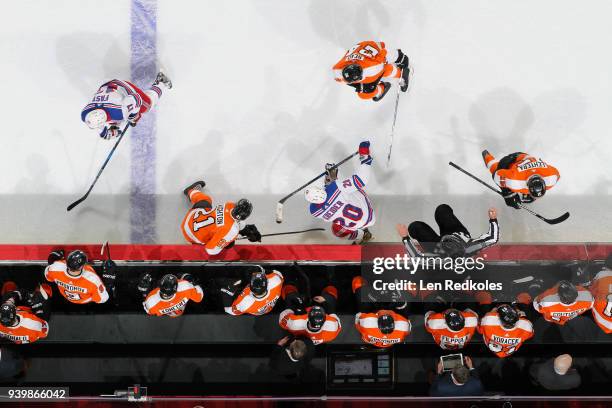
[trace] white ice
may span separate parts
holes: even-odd
[[[432,223],[435,205],[448,201],[474,235],[486,229],[486,208],[498,205],[503,242],[612,241],[609,156],[612,152],[610,117],[612,110],[611,2],[604,0],[502,0],[307,0],[158,0],[158,56],[174,83],[174,89],[163,96],[157,109],[156,172],[156,243],[183,243],[178,225],[188,207],[180,191],[195,179],[204,178],[216,200],[250,197],[255,205],[253,220],[263,233],[321,226],[306,213],[306,203],[299,195],[289,200],[283,225],[274,224],[275,201],[321,171],[325,162],[343,159],[365,138],[372,141],[376,173],[368,187],[379,217],[373,232],[378,241],[396,240],[394,223],[421,219]],[[113,143],[101,140],[80,121],[80,111],[104,79],[130,79],[130,1],[23,0],[4,7],[0,35],[3,146],[0,158],[1,243],[130,242],[130,140],[124,140],[88,201],[68,214],[65,207],[85,192]],[[377,39],[402,49],[410,56],[415,72],[410,92],[401,96],[390,168],[386,164],[395,89],[380,103],[361,101],[349,88],[333,82],[331,68],[347,48],[364,39]],[[549,226],[525,213],[510,209],[494,194],[446,165],[450,159],[490,181],[479,153],[485,147],[498,156],[521,150],[541,157],[561,170],[561,182],[533,208],[550,218],[569,210],[573,216],[561,225]],[[269,239],[267,243],[343,243],[327,233]]]

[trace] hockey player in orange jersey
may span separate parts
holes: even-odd
[[[593,305],[593,296],[588,290],[581,286],[576,286],[570,282],[563,280],[551,288],[536,297],[533,302],[533,306],[535,310],[542,314],[545,320],[554,323],[561,325],[591,309]]]
[[[234,282],[221,290],[225,312],[232,315],[239,315],[246,314],[259,316],[269,313],[274,307],[281,294],[284,279],[282,274],[274,269],[270,274],[266,274],[263,268],[259,267],[260,269],[250,273],[248,285],[244,285],[241,280]]]
[[[9,281],[4,283],[2,290],[2,304],[0,307],[0,336],[18,344],[32,343],[42,338],[47,337],[49,329],[48,323],[49,315],[48,300],[51,296],[52,292],[51,287],[45,284],[39,286],[34,290],[26,294],[19,290],[13,282]],[[24,301],[25,305],[18,305]]]
[[[608,334],[612,333],[612,255],[609,255],[606,261],[605,267],[600,271],[596,275],[589,286],[589,289],[594,298],[594,303],[592,309],[593,318],[597,324],[604,332]]]
[[[521,203],[530,203],[545,195],[546,191],[554,187],[560,178],[560,174],[556,168],[544,162],[542,159],[520,152],[513,153],[505,156],[500,160],[495,159],[486,149],[482,153],[485,164],[491,173],[494,181],[501,188],[503,196],[507,205],[514,208],[519,209]]]
[[[161,279],[158,287],[149,292],[143,304],[145,310],[149,315],[176,317],[181,316],[184,312],[188,302],[191,301],[198,303],[203,300],[203,289],[198,285],[193,283],[195,279],[189,274],[183,274],[180,279],[171,274],[166,274]],[[139,291],[142,287],[143,277],[141,277],[141,284],[139,284]]]
[[[362,296],[367,294],[361,292],[367,288],[366,280],[360,276],[355,276],[352,281],[352,290],[355,296],[358,306],[359,311],[355,316],[355,327],[360,334],[363,341],[376,347],[383,348],[391,347],[396,344],[403,343],[411,331],[411,321],[395,311],[385,308],[379,303],[362,302]],[[404,302],[397,302],[398,305],[405,306]]]
[[[335,307],[337,299],[337,291],[336,287],[330,284],[323,288],[321,295],[314,297],[312,306],[306,307],[303,295],[299,294],[297,288],[294,284],[287,284],[283,288],[281,297],[289,307],[280,313],[279,320],[279,324],[281,328],[289,332],[295,336],[302,336],[310,338],[314,345],[331,342],[336,338],[341,330],[341,323],[339,318],[335,313]]]
[[[493,309],[482,318],[478,327],[478,332],[482,334],[483,340],[489,349],[500,358],[504,358],[509,356],[516,352],[524,343],[534,335],[532,323],[525,317],[523,312],[508,304],[502,304]]]
[[[433,337],[434,341],[444,350],[456,350],[464,348],[471,339],[478,326],[478,315],[472,309],[466,309],[462,311],[455,309],[448,309],[442,313],[437,313],[433,311],[426,312],[424,322],[425,328]]]
[[[262,237],[254,224],[245,225],[244,220],[248,218],[252,211],[252,205],[250,201],[244,198],[235,203],[228,202],[214,206],[212,198],[201,191],[205,186],[204,181],[197,181],[185,189],[184,193],[192,204],[192,208],[184,218],[181,224],[181,230],[186,240],[191,243],[204,246],[208,255],[218,255],[225,249],[232,247],[239,235],[247,238],[252,242],[260,242]]]
[[[83,304],[92,302],[99,303],[105,303],[109,298],[109,294],[105,285],[93,268],[88,262],[86,254],[80,250],[74,250],[63,260],[63,251],[53,251],[49,258],[49,264],[45,270],[44,275],[49,282],[56,283],[59,291],[68,301],[78,304]]]
[[[360,98],[379,101],[384,97],[391,87],[390,79],[400,79],[400,90],[405,93],[408,87],[410,72],[408,57],[399,49],[388,52],[384,42],[368,41],[363,41],[349,49],[344,55],[333,67],[336,81],[346,84],[354,88]]]

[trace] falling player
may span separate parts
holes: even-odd
[[[352,240],[356,243],[363,244],[371,240],[372,235],[367,228],[375,224],[375,215],[369,198],[364,190],[364,186],[368,183],[369,174],[371,170],[372,158],[370,154],[370,141],[364,141],[359,144],[360,167],[358,171],[349,177],[339,182],[337,180],[337,168],[331,169],[334,165],[328,164],[326,168],[328,174],[325,179],[325,187],[311,186],[305,189],[305,198],[310,204],[310,213],[315,217],[332,223],[332,231],[335,236],[346,239]]]
[[[98,89],[91,102],[82,109],[81,120],[86,123],[88,127],[100,131],[99,136],[107,140],[119,136],[122,128],[126,125],[126,121],[135,126],[143,114],[151,110],[156,105],[164,90],[172,89],[172,83],[163,72],[159,72],[150,89],[145,92],[131,82],[115,79],[105,83]]]
[[[408,57],[400,49],[390,52],[385,48],[385,42],[365,41],[359,43],[347,51],[340,61],[333,66],[336,81],[344,83],[354,88],[360,98],[379,101],[384,97],[391,87],[390,79],[400,79],[400,90],[405,93],[408,87],[410,72]]]
[[[545,195],[546,191],[553,188],[560,178],[560,174],[556,168],[546,163],[541,159],[524,153],[518,152],[504,156],[501,160],[496,160],[486,149],[482,153],[485,164],[491,173],[494,181],[502,190],[502,194],[507,205],[514,208],[519,209],[521,203],[531,203],[537,199]]]
[[[217,255],[223,250],[232,246],[239,235],[247,238],[252,242],[261,242],[261,235],[254,224],[244,225],[244,220],[248,218],[252,211],[252,205],[250,201],[243,198],[234,203],[228,202],[214,206],[212,198],[201,191],[205,186],[204,181],[197,181],[185,189],[184,193],[192,204],[192,208],[187,214],[181,224],[181,229],[186,240],[191,243],[204,246],[206,251],[210,255]]]

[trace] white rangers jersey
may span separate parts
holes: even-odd
[[[335,223],[349,230],[356,230],[365,228],[374,225],[375,221],[375,216],[371,202],[364,189],[365,185],[367,184],[372,162],[371,156],[368,156],[362,160],[359,170],[348,178],[341,180],[339,179],[326,186],[327,200],[321,204],[311,204],[309,209],[312,215],[325,221]]]

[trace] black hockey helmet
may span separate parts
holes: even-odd
[[[461,312],[455,309],[449,309],[444,312],[445,321],[450,330],[455,331],[459,331],[463,329],[465,325],[465,319]]]
[[[232,209],[231,214],[234,219],[239,221],[244,220],[249,217],[252,211],[253,207],[251,202],[247,199],[242,198],[236,203],[234,208]]]
[[[251,273],[249,288],[250,286],[251,291],[255,297],[260,297],[264,296],[267,292],[268,280],[265,272],[262,268],[262,270],[255,271]]]
[[[386,313],[384,314],[379,314],[378,319],[378,327],[382,334],[389,334],[393,332],[395,328],[395,322],[393,316],[390,314]]]
[[[326,314],[325,310],[320,306],[316,305],[311,307],[311,308],[308,312],[308,320],[307,327],[312,331],[319,331],[323,326],[325,322],[326,318]]]
[[[353,83],[362,79],[363,75],[363,70],[361,66],[357,64],[351,64],[343,68],[342,72],[342,76],[344,80],[348,83]]]
[[[87,257],[84,251],[80,250],[74,250],[67,255],[66,262],[67,266],[69,270],[76,271],[80,271],[87,262]]]
[[[503,327],[508,328],[513,328],[519,319],[519,314],[515,308],[508,304],[502,304],[497,307],[497,312]]]
[[[607,257],[604,263],[604,264],[608,269],[612,269],[612,253],[610,253]]]
[[[440,243],[440,248],[444,256],[452,258],[456,258],[464,256],[466,248],[465,243],[460,237],[455,234],[450,234],[442,236]]]
[[[173,296],[177,292],[178,284],[178,280],[176,276],[171,274],[166,274],[161,278],[160,283],[160,293],[161,297],[167,299]]]
[[[538,198],[543,196],[546,192],[546,185],[543,178],[539,174],[534,174],[528,178],[527,183],[528,190],[530,195],[534,198]]]
[[[557,291],[559,298],[562,303],[567,305],[575,302],[578,296],[578,291],[575,285],[570,282],[566,280],[563,280],[559,282]]]
[[[14,304],[10,303],[4,303],[0,308],[0,324],[6,327],[11,327],[14,323],[17,315],[16,312],[16,308]]]

